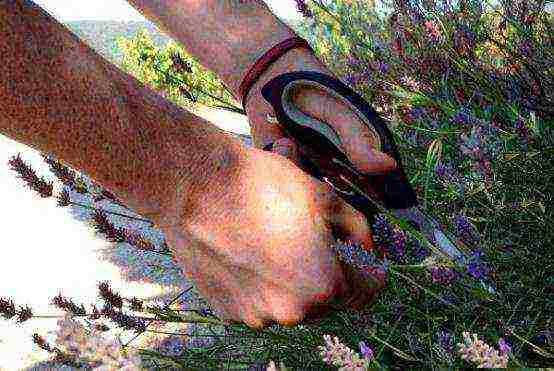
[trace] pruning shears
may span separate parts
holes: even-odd
[[[299,71],[279,75],[267,82],[261,90],[262,96],[273,108],[275,115],[275,122],[282,128],[286,135],[297,143],[300,151],[302,164],[312,176],[331,185],[338,195],[353,207],[364,214],[371,221],[377,212],[384,212],[396,219],[401,225],[423,240],[429,249],[437,255],[447,259],[465,270],[469,266],[470,260],[461,242],[453,237],[419,207],[417,196],[406,176],[392,134],[384,121],[374,109],[357,93],[339,80],[331,76],[313,71]],[[292,102],[292,92],[299,86],[308,86],[323,89],[336,98],[345,101],[380,142],[376,149],[394,158],[398,166],[396,170],[386,173],[362,174],[356,169],[347,156],[340,137],[332,126],[302,112]],[[497,293],[489,279],[481,279],[482,286],[491,294]]]

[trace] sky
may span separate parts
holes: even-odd
[[[78,20],[142,20],[146,19],[125,0],[34,0],[34,2],[41,6],[57,19],[64,22]],[[296,9],[296,2],[293,0],[265,0],[277,16],[281,18],[290,19],[299,18],[300,16]]]
[[[33,0],[60,21],[64,22],[78,20],[144,20],[146,19],[125,0]],[[296,2],[293,0],[264,0],[278,17],[286,19],[301,19],[301,15],[296,9]],[[554,7],[554,2],[547,2],[546,10],[551,11]]]

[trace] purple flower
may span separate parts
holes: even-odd
[[[476,125],[472,127],[470,135],[462,134],[460,137],[460,150],[463,155],[468,156],[472,160],[471,162],[473,171],[481,175],[484,179],[489,186],[493,176],[492,164],[490,158],[495,154],[498,149],[498,145],[494,138],[494,132],[490,126],[487,129],[481,120],[475,120]]]
[[[209,317],[210,316],[214,317],[216,316],[214,312],[209,308],[200,308],[198,311],[199,314],[205,317]]]
[[[463,108],[452,118],[455,123],[459,124],[468,125],[472,123],[472,120],[471,113],[467,108]]]
[[[376,245],[389,255],[391,256],[394,261],[399,262],[405,256],[407,237],[405,233],[399,228],[391,224],[383,215],[378,215],[372,229],[374,233],[373,238]]]
[[[439,179],[442,184],[447,187],[451,185],[457,188],[458,192],[462,193],[465,188],[464,180],[462,177],[451,165],[447,164],[439,163],[436,167],[436,173]]]
[[[418,107],[411,109],[409,113],[408,114],[411,118],[413,120],[417,120],[421,118],[425,113],[426,112],[424,108]]]
[[[306,4],[307,3],[303,0],[295,0],[298,12],[300,12],[304,17],[308,18],[312,18],[313,16],[313,14]]]
[[[442,9],[441,10],[445,12],[450,11],[452,10],[451,1],[449,0],[443,0],[441,6]]]
[[[454,39],[454,43],[455,47],[459,52],[463,53],[467,53],[471,54],[473,52],[476,42],[477,38],[475,33],[467,26],[463,24],[458,24],[455,32]]]
[[[472,244],[476,243],[479,239],[478,233],[475,227],[466,216],[462,215],[457,215],[454,219],[457,233],[466,244]]]
[[[344,243],[340,241],[332,245],[332,247],[341,261],[357,269],[368,282],[373,282],[378,281],[388,272],[389,264],[386,258],[382,261],[378,260],[372,252],[369,252],[362,246],[348,242]]]
[[[432,279],[434,283],[438,283],[443,285],[447,285],[449,284],[458,277],[458,273],[454,270],[450,268],[446,267],[432,267],[431,270]]]
[[[353,55],[350,55],[347,60],[347,64],[353,67],[356,66],[360,66],[361,63],[362,65],[362,61],[360,59]]]
[[[524,121],[521,117],[518,117],[518,118],[515,124],[515,129],[517,130],[520,137],[523,141],[525,143],[529,143],[530,133],[529,129],[526,125]]]
[[[390,69],[390,68],[389,64],[379,61],[379,69],[382,74],[387,74]]]
[[[157,346],[162,353],[167,356],[177,356],[182,355],[185,345],[185,341],[183,337],[175,336],[170,336],[163,339]]]
[[[365,359],[369,361],[370,361],[373,359],[374,355],[373,350],[364,343],[366,342],[361,341],[360,343],[359,341],[360,352]]]
[[[511,347],[508,342],[507,342],[502,338],[500,338],[498,342],[498,347],[500,351],[500,354],[503,355],[507,354],[511,352]]]
[[[532,45],[530,41],[528,40],[524,40],[520,45],[519,47],[522,54],[530,58],[532,50]]]
[[[391,249],[393,252],[393,257],[394,255],[398,261],[403,258],[405,254],[406,249],[407,237],[405,233],[399,228],[395,228],[393,231],[393,237],[391,241]]]
[[[450,353],[454,352],[454,339],[451,333],[448,332],[443,330],[444,331],[439,331],[437,334],[437,341],[440,346],[445,350]]]
[[[481,259],[482,252],[476,251],[470,257],[470,262],[467,268],[468,273],[475,279],[480,279],[485,277],[489,274],[489,269]]]
[[[422,261],[430,255],[430,252],[425,248],[422,245],[417,239],[413,238],[412,239],[412,255],[417,263]]]
[[[363,267],[368,266],[373,266],[377,265],[377,260],[374,254],[368,252],[360,246],[356,244],[348,243],[343,243],[339,241],[339,242],[333,245],[333,247],[337,253],[340,259],[346,263],[353,266]]]
[[[351,74],[347,77],[347,83],[353,86],[357,85],[360,81],[362,81],[368,77],[371,73],[371,71],[369,69],[365,71],[364,72]]]
[[[440,178],[444,178],[447,177],[448,168],[444,164],[440,163],[436,166],[436,173]]]

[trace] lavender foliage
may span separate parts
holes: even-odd
[[[432,282],[437,283],[444,285],[448,285],[455,280],[459,276],[457,272],[453,269],[448,267],[431,267]]]

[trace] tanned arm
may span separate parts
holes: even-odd
[[[154,218],[171,198],[167,191],[168,186],[180,182],[184,193],[202,192],[217,178],[226,177],[244,150],[242,143],[208,122],[173,104],[99,56],[65,27],[30,0],[0,2],[0,114],[0,133],[45,153],[50,153],[112,191],[138,212]]]

